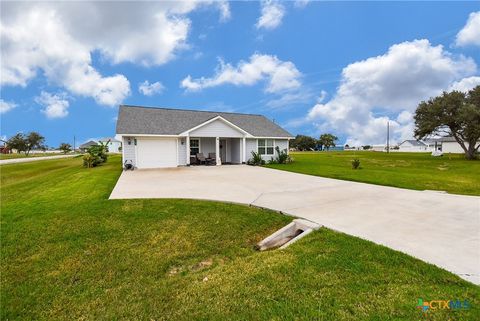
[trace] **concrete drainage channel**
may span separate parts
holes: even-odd
[[[276,248],[283,249],[287,247],[315,230],[316,230],[323,226],[313,222],[302,219],[295,219],[289,224],[274,233],[258,243],[256,246],[256,250],[262,251]]]

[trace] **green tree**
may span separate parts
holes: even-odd
[[[294,148],[301,151],[312,150],[316,147],[316,143],[317,144],[315,139],[309,136],[303,135],[297,135],[294,140],[293,139],[290,143],[290,147]]]
[[[322,147],[328,150],[329,150],[330,147],[335,147],[336,143],[336,141],[339,139],[335,135],[326,133],[328,134],[322,134],[319,139],[318,142]]]
[[[421,102],[417,108],[414,118],[415,120],[415,129],[414,134],[417,139],[423,139],[428,136],[433,135],[452,136],[464,151],[466,159],[475,159],[476,153],[480,146],[478,142],[480,139],[480,86],[477,86],[467,93],[460,92],[460,91],[445,92],[440,96]]]
[[[25,153],[28,157],[28,155],[32,149],[38,148],[40,149],[44,149],[44,146],[45,138],[42,136],[37,132],[30,132],[25,138],[26,142],[26,146]]]
[[[7,140],[6,145],[11,149],[16,149],[18,153],[24,152],[27,148],[27,144],[26,137],[23,133],[17,133],[17,134],[11,137]]]
[[[69,153],[72,149],[71,145],[67,143],[61,143],[59,147],[59,151],[60,150],[65,154]]]

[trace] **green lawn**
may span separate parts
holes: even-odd
[[[5,320],[361,320],[421,320],[425,318],[416,307],[418,298],[429,300],[467,299],[473,307],[459,311],[442,310],[430,312],[430,320],[480,320],[480,288],[436,267],[378,245],[326,229],[315,232],[283,251],[255,252],[254,244],[292,219],[271,211],[244,206],[214,202],[183,200],[107,200],[120,172],[120,156],[112,156],[107,164],[93,169],[83,169],[79,158],[0,166],[1,176],[1,258],[0,319]]]
[[[428,153],[389,153],[363,151],[359,152],[347,151],[332,151],[330,152],[296,152],[290,154],[294,159],[293,163],[283,165],[279,164],[265,165],[268,167],[300,173],[326,177],[419,190],[439,190],[457,194],[480,195],[480,160],[472,161],[464,159],[463,155],[456,154],[439,157],[433,157]],[[358,171],[351,168],[351,161],[357,157],[361,162],[361,167]]]

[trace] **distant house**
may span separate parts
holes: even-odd
[[[463,153],[465,152],[458,142],[456,141],[454,137],[448,136],[450,137],[442,137],[440,140],[442,144],[442,152],[445,153]],[[469,144],[465,142],[465,145],[468,149]],[[480,143],[480,141],[477,141],[477,143]]]
[[[108,150],[111,153],[121,153],[122,144],[121,141],[118,140],[114,138],[107,137],[99,140],[99,142],[104,143],[102,144],[107,144]],[[107,143],[108,141],[108,145]]]
[[[430,152],[434,149],[430,149],[429,145],[422,141],[416,140],[406,140],[404,141],[398,145],[398,150],[396,151],[403,152]]]
[[[0,153],[3,154],[9,154],[13,152],[8,148],[8,147],[4,145],[0,145]]]
[[[83,144],[82,143],[79,147],[79,149],[81,152],[85,152],[87,151],[89,147],[96,145],[98,145],[98,143],[92,140],[91,140],[87,142]]]

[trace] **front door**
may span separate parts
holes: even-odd
[[[220,147],[219,145],[220,150],[220,154],[221,162],[222,164],[226,163],[226,150],[227,146],[226,145],[227,143],[225,139],[220,139]]]

